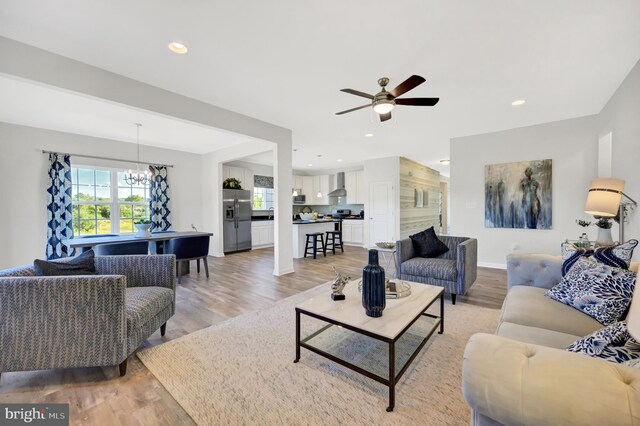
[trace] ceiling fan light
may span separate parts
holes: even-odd
[[[374,111],[379,114],[386,114],[392,111],[395,105],[393,101],[387,100],[379,100],[373,107]]]

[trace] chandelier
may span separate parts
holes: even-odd
[[[136,165],[136,169],[135,174],[130,170],[125,174],[124,181],[129,185],[148,185],[150,180],[150,173],[147,169],[142,173],[140,173],[139,166],[140,160],[140,156],[139,131],[142,124],[138,123],[134,123],[136,127],[137,153]]]

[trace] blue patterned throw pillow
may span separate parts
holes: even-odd
[[[640,358],[636,358],[631,360],[623,362],[624,365],[636,368],[640,368]]]
[[[593,254],[593,250],[585,248],[577,247],[572,243],[566,242],[561,244],[561,253],[563,260],[562,269],[561,269],[563,277],[580,257],[588,257]]]
[[[566,242],[561,244],[561,252],[563,260],[562,271],[562,276],[564,276],[580,257],[592,257],[599,262],[609,266],[627,269],[629,268],[634,249],[638,244],[638,240],[632,239],[623,244],[615,246],[599,247],[594,250],[590,249],[577,247],[572,243]]]
[[[607,247],[599,247],[594,250],[593,257],[598,261],[607,265],[620,268],[627,269],[629,268],[634,249],[635,249],[638,244],[638,240],[632,239],[623,244]]]
[[[593,333],[578,340],[567,347],[567,351],[579,353],[604,359],[611,362],[623,363],[631,366],[630,361],[640,359],[640,342],[636,341],[629,333],[627,329],[627,325],[625,321],[620,321],[609,325]]]
[[[579,258],[574,265],[562,279],[560,283],[547,291],[545,296],[579,310],[592,317],[604,325],[608,325],[621,319],[630,303],[635,285],[636,273],[625,269],[608,266],[597,262],[589,258]]]

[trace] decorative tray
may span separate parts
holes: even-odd
[[[400,280],[391,280],[387,279],[385,287],[385,294],[387,299],[397,299],[406,297],[411,295],[411,286],[408,282]],[[358,290],[362,293],[362,279],[359,279],[357,283],[358,285]]]
[[[380,248],[387,249],[391,249],[391,250],[395,248],[396,244],[395,242],[376,242],[375,245]]]

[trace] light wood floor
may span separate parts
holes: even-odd
[[[193,262],[190,276],[184,277],[178,288],[176,314],[168,323],[166,335],[162,338],[157,331],[143,346],[154,345],[171,340],[244,313],[267,308],[277,301],[330,280],[335,276],[330,266],[335,265],[338,270],[354,278],[360,276],[367,259],[367,251],[361,248],[345,247],[345,252],[316,259],[304,259],[294,260],[295,273],[280,277],[273,276],[273,249],[264,249],[231,255],[223,258],[209,258],[210,278],[206,279],[203,272],[197,276]],[[118,367],[63,369],[28,372],[3,373],[0,379],[0,403],[18,402],[29,403],[70,403],[71,424],[102,425],[162,425],[194,424],[188,415],[135,356],[130,356],[127,375],[119,378]],[[479,268],[477,281],[466,296],[458,298],[457,303],[466,303],[499,309],[506,294],[506,272],[501,270]]]

